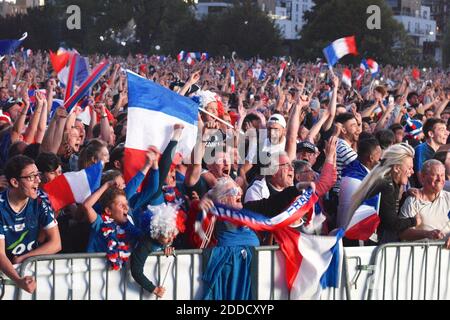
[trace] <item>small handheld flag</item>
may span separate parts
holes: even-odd
[[[346,37],[335,40],[332,44],[323,49],[323,52],[327,60],[330,67],[334,66],[338,61],[340,59],[346,55],[350,54],[357,55],[357,50],[355,36],[349,36],[351,37]]]
[[[342,82],[349,87],[352,87],[352,82],[351,75],[352,77],[351,70],[347,68],[345,68],[343,72],[342,78]]]
[[[280,84],[284,70],[285,70],[287,63],[285,60],[281,65],[279,70],[277,78],[275,82],[276,87],[277,86],[280,85]]]
[[[235,73],[233,69],[231,69],[230,72],[230,81],[231,89],[231,93],[234,93],[235,91]]]

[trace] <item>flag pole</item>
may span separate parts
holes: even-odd
[[[223,124],[224,124],[228,127],[232,129],[234,129],[233,125],[227,122],[222,119],[221,119],[215,115],[207,111],[201,107],[199,107],[199,110],[208,115],[212,117]],[[240,133],[245,134],[241,129]]]

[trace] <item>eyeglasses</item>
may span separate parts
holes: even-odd
[[[279,164],[278,167],[280,168],[286,166],[290,169],[293,169],[293,167],[291,163],[289,162],[287,162],[283,164]]]
[[[234,188],[231,188],[225,192],[221,195],[221,198],[231,195],[232,196],[237,196],[241,194],[241,189],[237,187],[232,187]]]
[[[18,177],[22,179],[26,179],[30,182],[33,182],[37,180],[39,178],[40,181],[42,173],[41,172],[37,172],[39,173],[29,175],[27,176],[20,176]]]

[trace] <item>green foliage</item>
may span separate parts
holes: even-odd
[[[247,0],[243,1],[236,1],[234,6],[221,15],[210,15],[203,21],[206,30],[211,30],[207,35],[207,42],[208,48],[213,55],[230,55],[234,50],[242,57],[248,58],[257,56],[264,57],[270,57],[278,54],[281,46],[281,38],[280,33],[268,16],[252,1]]]
[[[60,46],[71,47],[84,54],[89,53],[127,54],[131,52],[151,54],[176,54],[182,49],[188,51],[206,51],[214,55],[230,55],[232,51],[237,51],[240,56],[245,57],[258,56],[269,57],[277,54],[281,44],[280,36],[272,21],[250,0],[236,1],[236,7],[219,15],[212,15],[201,21],[195,20],[192,8],[194,1],[170,0],[105,0],[101,1],[83,0],[59,0],[57,4],[29,10],[28,14],[0,19],[0,38],[17,38],[25,31],[29,31],[29,37],[24,46],[34,49],[56,49]],[[81,10],[81,30],[67,30],[66,21],[69,16],[66,12],[68,5],[78,5]],[[121,45],[122,40],[126,42],[126,46]],[[160,51],[154,49],[158,44]]]
[[[312,60],[318,57],[323,57],[322,49],[331,42],[339,38],[346,36],[355,35],[360,56],[358,57],[348,57],[344,58],[343,62],[358,64],[361,56],[372,58],[381,63],[402,64],[407,64],[407,61],[413,60],[417,58],[417,52],[413,49],[412,44],[409,40],[402,25],[395,20],[391,9],[387,6],[383,0],[331,0],[327,1],[317,1],[315,6],[312,11],[306,14],[307,23],[301,31],[301,36],[300,47],[298,51],[300,55]],[[370,5],[376,5],[380,7],[381,11],[381,29],[368,30],[366,23],[369,16],[366,11]],[[398,59],[400,52],[403,59]]]

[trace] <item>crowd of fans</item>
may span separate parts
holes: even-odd
[[[171,255],[173,248],[201,248],[271,245],[276,243],[271,234],[217,220],[206,212],[219,202],[237,210],[245,208],[272,218],[280,213],[303,192],[312,188],[319,198],[315,209],[321,212],[321,221],[312,223],[305,217],[291,226],[306,233],[327,235],[337,228],[346,228],[358,207],[364,203],[378,207],[380,223],[376,232],[365,243],[344,239],[345,245],[374,245],[402,240],[447,239],[450,235],[450,164],[448,143],[450,110],[450,73],[437,69],[422,70],[420,77],[413,77],[411,68],[384,66],[375,80],[367,73],[351,87],[341,83],[342,65],[330,71],[319,64],[290,62],[277,85],[280,60],[245,60],[217,58],[197,62],[194,66],[169,58],[139,56],[109,57],[112,67],[82,102],[69,113],[54,101],[64,98],[64,89],[52,67],[47,53],[36,52],[32,57],[13,56],[3,59],[0,72],[0,269],[27,292],[33,292],[37,284],[32,277],[20,277],[13,266],[30,257],[43,254],[83,252],[105,252],[113,269],[119,269],[130,259],[132,276],[145,289],[161,297],[165,288],[156,286],[143,275],[145,260],[150,252],[162,250]],[[125,69],[129,69],[179,94],[195,99],[208,114],[200,111],[198,121],[198,141],[192,152],[191,162],[177,157],[175,151],[183,130],[183,124],[174,125],[170,143],[164,151],[149,146],[146,163],[130,181],[125,182],[123,175],[128,99]],[[81,170],[99,162],[104,164],[101,187],[80,204],[73,204],[55,213],[42,186],[63,173]],[[91,56],[93,66],[104,57]],[[17,70],[11,70],[9,60],[14,58]],[[235,86],[231,85],[230,70],[234,70]],[[202,211],[204,215],[199,227],[198,216]],[[355,68],[353,72],[355,80],[360,72]]]

